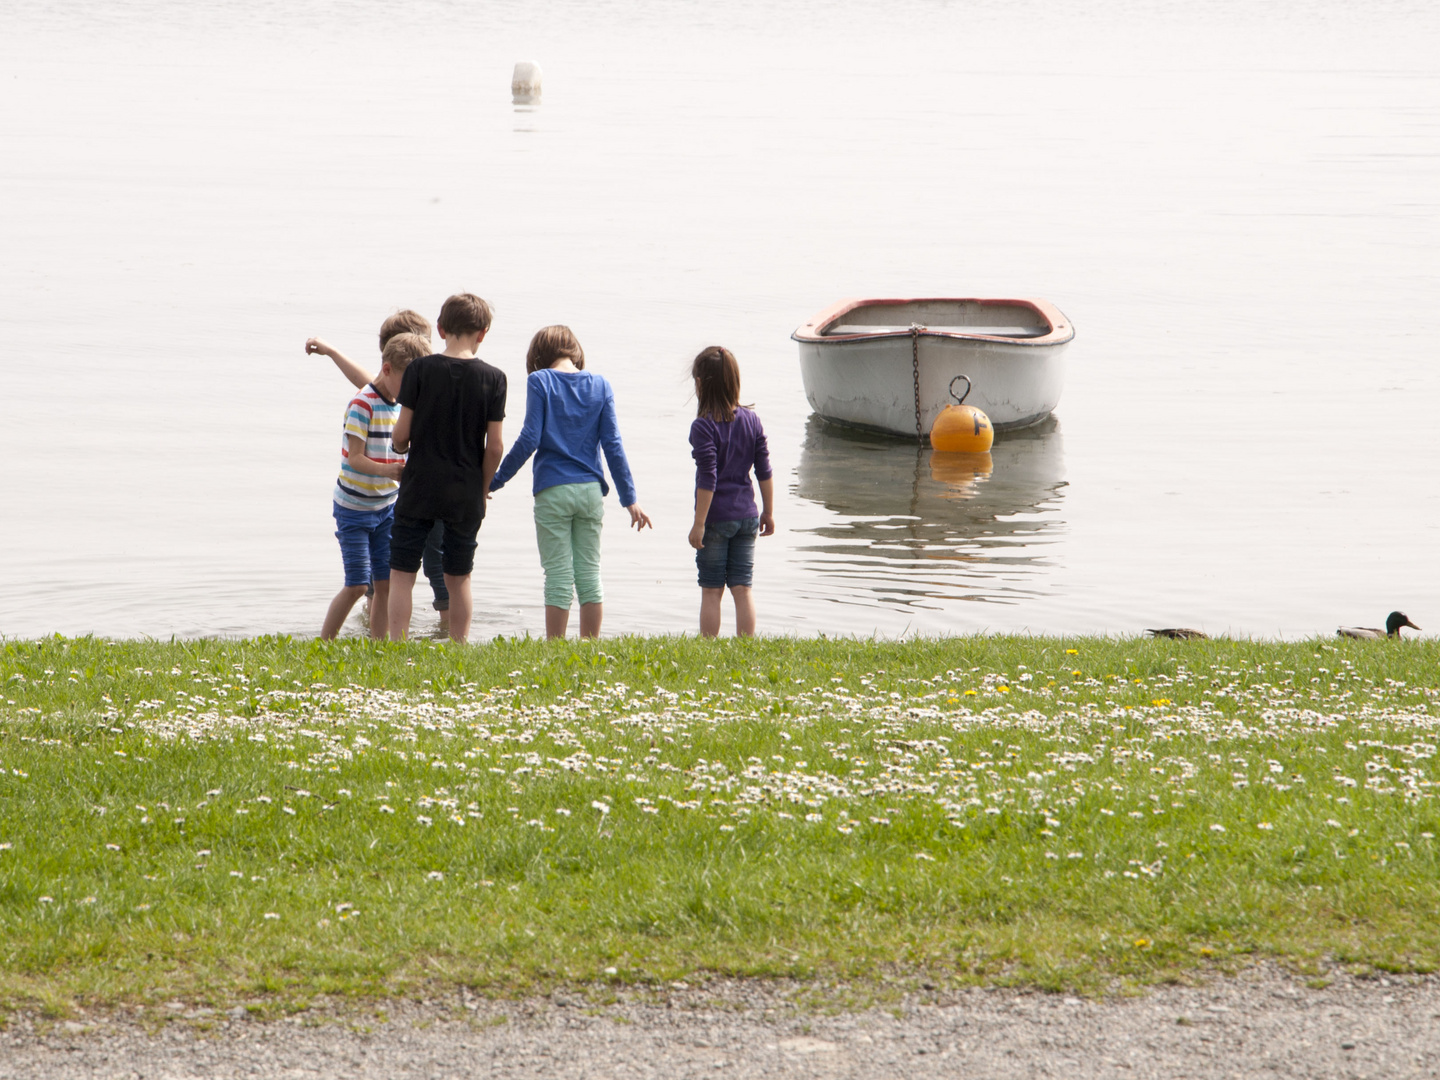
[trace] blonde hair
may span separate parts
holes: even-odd
[[[391,370],[397,374],[402,374],[412,361],[429,354],[433,351],[429,339],[417,333],[409,332],[396,333],[387,341],[382,351],[382,363],[388,364]]]
[[[729,350],[719,346],[712,346],[701,351],[692,362],[692,372],[698,404],[697,415],[719,422],[729,422],[734,419],[735,411],[739,406],[740,376],[737,359]]]
[[[554,325],[541,328],[532,338],[526,356],[526,374],[552,367],[560,359],[568,358],[577,368],[583,370],[585,361],[583,349],[572,331],[565,325]]]
[[[379,332],[379,346],[382,351],[391,339],[401,333],[411,333],[416,334],[428,340],[432,337],[430,322],[417,312],[411,309],[398,310],[386,318],[383,322]]]

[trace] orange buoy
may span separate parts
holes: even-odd
[[[960,375],[952,379],[950,392],[956,403],[945,407],[933,423],[930,435],[931,446],[936,450],[948,452],[985,453],[991,449],[994,439],[994,430],[987,415],[979,408],[962,404],[972,388],[968,376]],[[956,397],[953,387],[955,382],[962,379],[967,383],[965,393]]]

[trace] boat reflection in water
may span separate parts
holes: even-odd
[[[1062,435],[1054,417],[1031,428],[999,436],[987,454],[942,453],[916,444],[839,427],[813,415],[808,422],[797,470],[796,495],[823,506],[834,519],[797,531],[815,536],[817,543],[798,542],[795,551],[809,572],[802,576],[815,593],[838,603],[934,608],[953,600],[1011,603],[1046,593],[1043,577],[1054,567],[1045,557],[1065,528],[1060,515],[1065,482]]]

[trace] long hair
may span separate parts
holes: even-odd
[[[732,422],[739,403],[740,387],[740,375],[736,358],[729,350],[719,346],[711,346],[701,351],[692,362],[692,372],[698,404],[697,415],[721,422]]]
[[[535,333],[529,345],[526,358],[526,368],[527,374],[549,368],[561,358],[569,358],[577,369],[583,370],[585,362],[583,349],[572,331],[565,325],[551,325],[543,328]]]

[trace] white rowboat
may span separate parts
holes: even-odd
[[[968,376],[973,388],[965,403],[984,410],[996,431],[1022,429],[1045,420],[1057,406],[1063,384],[1062,355],[1075,333],[1067,318],[1053,305],[1038,299],[935,298],[931,299],[851,299],[835,304],[798,328],[791,336],[799,345],[802,378],[811,408],[826,420],[896,435],[926,438],[936,417],[953,399],[949,387],[958,376]]]

